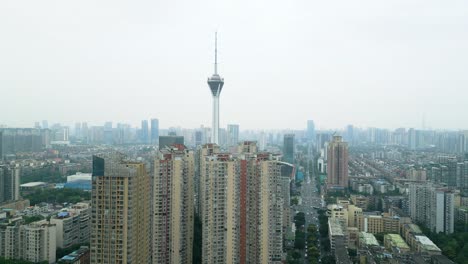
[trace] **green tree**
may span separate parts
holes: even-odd
[[[31,205],[35,205],[43,202],[50,203],[76,203],[82,201],[91,199],[91,193],[89,192],[78,189],[64,188],[62,189],[38,189],[32,193],[24,195],[24,199],[25,198],[30,200]]]
[[[35,215],[37,216],[23,216],[23,221],[24,219],[26,225],[27,224],[34,222],[39,221],[44,219],[45,218],[40,215]]]
[[[294,220],[296,227],[300,228],[301,227],[305,224],[305,214],[302,212],[300,212],[295,215]]]
[[[291,205],[298,205],[298,198],[297,197],[293,197],[291,200]]]

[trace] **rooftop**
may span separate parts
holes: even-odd
[[[416,240],[421,244],[424,250],[431,251],[441,251],[428,237],[424,236],[415,236]]]
[[[379,246],[379,244],[377,240],[373,234],[365,232],[360,232],[359,235],[359,239],[360,241],[364,241],[363,243],[367,246]]]
[[[330,236],[344,236],[344,233],[340,222],[339,219],[335,218],[330,218],[329,221],[329,228]]]
[[[415,224],[408,224],[410,231],[415,234],[422,234],[422,232],[419,226]]]
[[[28,182],[30,183],[21,184],[20,187],[27,187],[25,188],[37,187],[46,185],[46,183],[44,182]]]
[[[407,244],[400,235],[396,234],[386,234],[385,237],[386,240],[387,238],[390,242],[392,247],[396,247],[402,249],[408,249],[409,251],[409,247]]]

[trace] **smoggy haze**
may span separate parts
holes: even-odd
[[[307,119],[314,119],[318,128],[338,128],[347,125],[386,127],[421,127],[424,115],[428,128],[468,129],[468,1],[374,1],[188,1],[18,1],[12,0],[0,2],[0,89],[2,96],[0,107],[0,123],[12,126],[32,126],[34,122],[46,119],[52,122],[70,123],[82,121],[101,125],[104,121],[127,122],[137,125],[143,119],[158,117],[162,127],[176,126],[193,127],[211,124],[211,95],[205,80],[213,73],[214,31],[219,31],[219,72],[226,82],[221,95],[221,126],[236,122],[243,128],[305,128]]]

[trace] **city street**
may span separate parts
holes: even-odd
[[[300,189],[302,201],[298,208],[299,211],[304,212],[305,216],[305,229],[308,225],[312,224],[319,228],[319,223],[318,218],[317,209],[321,208],[323,202],[319,193],[316,187],[316,181],[315,177],[309,177],[309,171],[307,171],[304,176],[304,180]],[[317,243],[316,247],[320,250],[320,243]],[[308,263],[306,259],[304,259],[304,263]],[[305,252],[307,252],[307,243]]]

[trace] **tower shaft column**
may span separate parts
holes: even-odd
[[[219,96],[213,96],[213,102],[212,125],[212,129],[211,133],[212,137],[211,139],[212,143],[219,144],[219,134],[218,136],[219,130]]]

